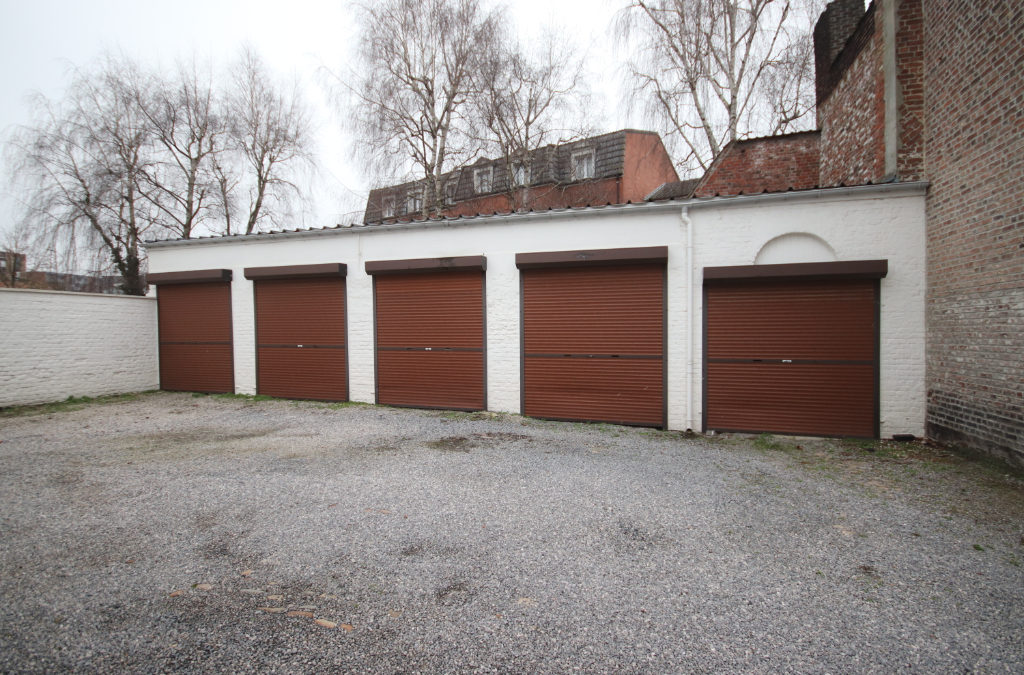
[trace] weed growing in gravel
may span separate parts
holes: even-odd
[[[92,397],[86,396],[78,397],[70,396],[62,401],[43,404],[18,406],[12,406],[0,408],[0,418],[30,416],[79,410],[89,405],[103,405],[137,400],[140,396],[155,392],[153,391]]]
[[[338,402],[326,402],[318,403],[316,407],[333,410],[338,410],[355,407],[366,407],[374,404],[356,401],[340,401]],[[297,400],[296,403],[300,403]]]
[[[272,396],[261,394],[251,395],[247,394],[225,393],[212,395],[212,398],[234,400],[240,400],[254,402],[276,400]]]
[[[756,448],[766,451],[786,451],[793,448],[789,445],[779,440],[771,434],[767,433],[763,433],[754,438],[753,443]]]
[[[438,413],[438,417],[443,419],[465,421],[495,420],[501,418],[502,414],[486,411],[479,411],[471,412],[450,410]]]

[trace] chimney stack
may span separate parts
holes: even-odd
[[[833,0],[827,6],[814,27],[814,47],[817,101],[821,101],[830,94],[829,75],[832,64],[856,29],[865,12],[863,0]]]

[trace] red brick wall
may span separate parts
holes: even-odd
[[[626,131],[625,149],[621,196],[621,202],[641,202],[658,187],[665,183],[679,180],[677,172],[658,134],[632,131]]]
[[[695,196],[701,197],[769,192],[812,188],[817,184],[819,173],[819,132],[804,132],[784,136],[770,137],[734,142],[726,148],[695,189]]]
[[[924,144],[923,163],[925,176],[931,183],[927,205],[928,229],[928,432],[931,437],[958,442],[1013,458],[1024,466],[1024,204],[1024,7],[1019,0],[947,0],[924,3]]]
[[[884,72],[882,66],[882,34],[880,18],[872,4],[836,62],[837,68],[843,69],[843,74],[829,96],[818,104],[818,123],[821,131],[820,150],[821,158],[818,184],[824,186],[862,184],[882,178],[885,172],[884,111]],[[856,54],[852,60],[843,56]]]
[[[922,0],[901,0],[897,6],[896,33],[896,75],[899,86],[897,160],[896,170],[901,181],[921,180],[923,174],[924,152],[924,28],[922,8]]]

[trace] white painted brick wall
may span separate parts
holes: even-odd
[[[813,234],[826,242],[835,253],[835,260],[888,259],[888,275],[881,280],[880,434],[884,437],[905,433],[923,436],[925,412],[925,223],[923,194],[874,196],[869,189],[857,196],[829,197],[827,191],[814,198],[795,196],[769,204],[763,201],[744,206],[741,200],[689,209],[695,228],[694,250],[697,274],[704,266],[753,265],[761,248],[772,242],[773,262],[780,262],[780,236],[796,233]],[[805,245],[796,237],[791,261],[804,262]],[[702,339],[698,320],[694,337],[696,363],[700,364]],[[702,298],[698,284],[693,300],[695,316],[702,317]],[[699,392],[701,374],[698,368],[694,382]],[[695,405],[695,420],[699,419],[700,404]]]
[[[372,279],[364,272],[365,261],[474,255],[486,255],[488,408],[495,411],[520,412],[520,320],[519,273],[514,263],[515,253],[667,245],[669,249],[667,293],[669,428],[700,429],[701,357],[701,283],[703,266],[752,264],[764,244],[786,233],[810,232],[827,243],[839,260],[888,258],[891,270],[882,285],[882,433],[924,433],[924,194],[886,193],[882,187],[851,191],[799,193],[745,207],[743,200],[721,200],[690,209],[694,232],[693,266],[687,269],[686,229],[680,207],[641,207],[432,223],[426,226],[340,229],[301,235],[200,241],[152,247],[148,255],[152,273],[231,267],[237,392],[255,393],[255,347],[251,281],[244,280],[244,267],[339,262],[347,264],[350,399],[371,402],[375,399],[374,378]],[[773,246],[772,261],[777,263],[787,255],[784,242]],[[688,327],[692,327],[694,362],[688,361]],[[692,384],[692,406],[688,405],[687,378]],[[692,298],[687,295],[687,276],[692,278]],[[806,249],[791,252],[801,262]]]
[[[155,299],[133,297],[0,288],[0,316],[3,326],[0,336],[0,406],[40,403],[62,400],[70,396],[93,396],[149,390],[158,388],[157,309]]]

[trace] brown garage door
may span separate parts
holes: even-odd
[[[650,264],[615,264],[611,261],[591,266],[530,268],[527,256],[519,256],[522,277],[523,345],[523,411],[525,415],[556,419],[597,421],[652,426],[665,425],[664,351],[665,262]]]
[[[182,282],[177,279],[186,279],[185,273],[150,274],[149,281],[158,284],[158,316],[160,371],[160,387],[166,390],[217,393],[232,393],[234,389],[230,283],[226,281],[206,282]],[[161,278],[172,278],[170,283],[163,283]]]
[[[367,270],[374,274],[376,348],[377,402],[390,405],[467,410],[480,410],[486,407],[484,335],[484,275],[481,257],[478,263],[416,271],[414,261],[386,261],[382,263],[367,263]],[[441,265],[452,259],[443,259],[436,264]]]
[[[257,346],[257,391],[261,394],[287,398],[342,401],[347,399],[345,300],[345,279],[340,276],[310,278],[254,279]],[[251,278],[251,270],[247,270],[247,276]]]
[[[879,282],[875,279],[739,279],[705,283],[705,333],[706,339],[704,417],[706,429],[836,436],[874,437],[878,436],[878,312]]]

